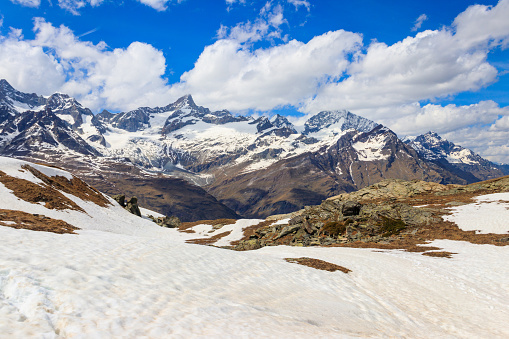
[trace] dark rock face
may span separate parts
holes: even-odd
[[[40,151],[44,144],[57,147],[61,145],[68,149],[84,155],[98,156],[102,155],[96,149],[91,146],[76,133],[72,129],[68,128],[68,124],[59,118],[51,111],[51,110],[47,109],[43,111],[36,112],[28,111],[21,114],[3,128],[5,129],[13,129],[19,131],[18,135],[11,140],[9,144],[5,145],[0,151],[3,155],[23,155],[32,152]]]
[[[348,201],[344,203],[342,207],[342,211],[341,211],[344,216],[356,216],[360,214],[361,204],[357,202],[353,201]]]
[[[280,244],[296,246],[310,246],[340,244],[358,241],[371,242],[384,242],[397,236],[402,232],[440,220],[439,216],[428,210],[416,208],[403,203],[388,203],[380,204],[370,203],[364,204],[354,201],[327,200],[320,205],[307,208],[289,220],[288,224],[274,225],[263,227],[257,230],[253,239],[240,242],[235,250],[250,250],[253,243],[259,247]]]
[[[131,213],[141,217],[141,212],[138,205],[138,199],[135,197],[130,198],[132,199],[127,200],[125,208],[127,210]]]
[[[347,111],[322,111],[309,119],[305,124],[305,129],[303,133],[305,135],[320,131],[321,129],[330,127],[332,125],[339,124],[338,129],[344,130],[353,129],[362,132],[368,132],[375,128],[378,125],[372,121],[353,114]]]
[[[15,101],[25,104],[31,108],[37,107],[45,104],[46,100],[45,98],[34,93],[29,94],[18,91],[11,86],[5,79],[0,79],[0,105],[11,106],[14,100]]]
[[[125,195],[121,194],[117,195],[113,195],[112,198],[119,203],[119,205],[123,207],[128,211],[133,214],[141,217],[141,212],[138,205],[138,200],[136,197],[132,197],[132,198],[126,201],[126,199]]]
[[[120,195],[113,195],[112,198],[119,203],[120,206],[125,207],[126,207],[125,199],[125,195],[124,195],[118,194]]]

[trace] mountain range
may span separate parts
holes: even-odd
[[[466,184],[505,175],[506,168],[489,161],[469,150],[450,142],[431,132],[418,136],[401,139],[389,128],[344,110],[324,111],[311,116],[302,126],[297,126],[281,115],[255,117],[235,116],[226,110],[212,111],[195,103],[189,94],[164,107],[143,107],[127,112],[113,113],[105,111],[95,115],[72,97],[58,92],[48,97],[17,91],[6,80],[0,80],[0,155],[47,163],[66,168],[108,194],[136,195],[143,205],[164,214],[179,216],[183,220],[247,217],[265,217],[272,214],[293,212],[307,205],[317,204],[327,197],[360,189],[385,179],[425,180],[446,184]]]

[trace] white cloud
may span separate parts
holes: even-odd
[[[348,55],[358,49],[362,40],[360,35],[344,31],[336,31],[317,36],[307,43],[292,40],[284,44],[268,48],[251,51],[236,39],[223,39],[206,48],[200,56],[193,69],[182,76],[180,85],[173,88],[183,92],[193,93],[197,101],[214,108],[227,108],[237,110],[254,108],[264,110],[290,103],[297,103],[312,95],[318,86],[329,79],[340,77],[348,66]]]
[[[11,0],[11,2],[22,5],[23,6],[36,8],[40,6],[41,0]]]
[[[30,42],[24,41],[19,31],[14,31],[6,38],[0,40],[0,74],[12,84],[16,88],[22,89],[27,92],[35,92],[48,95],[58,90],[65,82],[65,75],[63,67],[51,56],[45,53],[42,47],[37,46],[33,46]]]
[[[306,11],[310,11],[310,6],[311,8],[310,2],[306,0],[287,0],[288,2],[289,3],[295,6],[296,10],[297,9],[301,6],[303,6],[308,10]]]
[[[139,2],[155,9],[159,11],[163,11],[167,9],[167,3],[171,0],[138,0]]]
[[[305,110],[312,111],[337,107],[344,107],[352,110],[411,103],[417,101],[442,97],[466,91],[473,91],[489,85],[496,80],[497,70],[486,61],[488,49],[479,49],[465,48],[464,41],[459,39],[449,30],[423,32],[390,46],[383,43],[373,42],[365,53],[350,65],[348,78],[340,82],[331,82],[319,90],[315,99],[309,102]]]
[[[451,131],[460,130],[469,126],[477,125],[482,126],[491,125],[496,123],[500,124],[499,117],[509,115],[509,107],[501,107],[495,102],[489,100],[487,101],[482,101],[476,104],[459,106],[451,104],[444,106],[433,104],[428,104],[422,107],[417,103],[402,106],[388,107],[373,112],[377,119],[376,120],[388,126],[400,135],[414,135],[429,131],[434,131],[439,133],[446,133]],[[365,115],[371,115],[367,111]]]
[[[287,22],[283,14],[283,9],[281,5],[274,6],[268,1],[261,10],[259,17],[254,20],[253,22],[249,21],[237,24],[236,26],[230,28],[223,25],[222,24],[215,34],[218,39],[226,39],[233,40],[240,43],[251,43],[266,39],[277,39],[284,40],[285,38],[281,36],[282,29],[279,27]]]
[[[412,31],[416,31],[420,29],[424,21],[426,21],[428,18],[426,14],[422,14],[416,19],[413,29],[412,27]]]
[[[147,44],[139,42],[134,42],[124,49],[108,50],[105,43],[94,44],[80,41],[69,28],[63,26],[55,27],[42,19],[36,19],[34,27],[36,35],[35,40],[24,40],[18,30],[13,31],[9,37],[3,38],[0,42],[0,72],[14,87],[24,91],[50,94],[59,91],[75,97],[86,106],[94,110],[105,108],[116,110],[132,109],[140,106],[168,104],[171,100],[168,96],[169,90],[163,77],[166,69],[165,59],[162,52]]]
[[[97,6],[101,5],[104,0],[58,0],[58,3],[59,7],[68,11],[75,15],[79,15],[79,14],[78,10],[88,5],[90,5],[94,7]]]

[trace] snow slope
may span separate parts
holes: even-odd
[[[497,193],[475,197],[476,202],[471,204],[450,208],[452,214],[444,217],[445,220],[451,221],[457,224],[459,228],[465,231],[476,231],[477,234],[486,234],[490,233],[501,234],[509,234],[509,193]]]
[[[431,244],[457,254],[452,259],[428,257],[416,253],[347,248],[265,247],[257,251],[237,252],[214,247],[186,244],[184,240],[197,235],[179,233],[130,214],[118,206],[102,207],[73,198],[86,212],[48,210],[43,206],[19,200],[0,184],[1,208],[19,209],[65,220],[82,229],[75,234],[57,234],[0,227],[1,250],[0,255],[0,338],[186,338],[195,337],[248,338],[358,338],[402,337],[421,338],[500,338],[509,336],[509,266],[502,264],[509,260],[509,248],[441,240]],[[324,260],[349,268],[351,273],[328,272],[286,262],[283,258],[305,256]],[[0,170],[12,173],[21,163],[0,158]],[[257,221],[238,221],[242,228]]]

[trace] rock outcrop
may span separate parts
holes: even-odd
[[[126,201],[126,199],[125,195],[114,195],[112,198],[119,203],[119,205],[123,207],[128,211],[131,213],[141,217],[141,212],[138,205],[138,201],[137,197],[130,197],[132,198]]]

